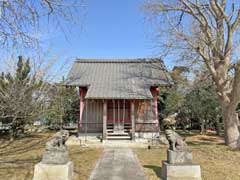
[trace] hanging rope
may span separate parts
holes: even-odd
[[[115,100],[113,100],[113,124],[115,124]]]
[[[123,101],[123,125],[124,127],[125,119],[125,98]]]
[[[99,124],[99,114],[98,110],[99,112],[98,101],[97,99],[95,104],[96,106],[96,117],[97,125],[96,123],[97,130],[99,126],[98,122]]]
[[[147,120],[148,114],[148,103],[147,105],[148,102],[144,100],[145,106],[146,112],[145,110],[145,115],[144,122],[148,121]],[[143,128],[144,130],[145,128],[145,123]]]
[[[118,129],[120,125],[120,102],[119,101],[121,100],[118,100]]]
[[[96,110],[95,105],[95,100],[91,100],[91,107],[90,105],[91,109],[90,111],[91,113],[90,112],[91,118],[91,123],[90,121],[91,128],[95,125],[97,125],[92,123],[96,123],[96,117],[95,119],[96,113],[95,108]],[[96,128],[95,126],[94,128]]]
[[[154,117],[155,117],[155,111],[153,110],[155,110],[154,106],[155,108],[154,101],[152,100],[150,100],[150,104],[151,112],[150,110],[151,115],[154,115],[150,117]],[[151,142],[153,146],[153,133],[152,131],[152,135]],[[154,118],[154,122],[155,122],[155,118]]]

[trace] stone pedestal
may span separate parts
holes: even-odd
[[[176,151],[168,150],[167,153],[167,159],[169,164],[191,164],[193,159],[192,154],[191,152],[185,151]]]
[[[162,164],[162,174],[163,180],[201,180],[201,174],[200,165],[199,165],[192,163],[192,158],[193,160],[192,153],[186,150],[180,151],[174,151],[169,149],[167,152],[167,161],[163,161]]]
[[[45,150],[43,154],[42,160],[41,162],[45,164],[56,164],[54,165],[60,164],[64,164],[68,163],[68,154],[67,147],[63,146],[65,147],[60,148],[56,148],[46,149]]]
[[[162,174],[163,180],[202,180],[201,175],[200,165],[194,164],[177,164],[179,165],[174,164],[170,164],[166,161],[163,161],[162,164]]]
[[[73,178],[73,164],[70,160],[68,163],[64,164],[53,165],[51,164],[45,164],[41,162],[35,165],[34,171],[34,175],[33,180],[72,180]]]

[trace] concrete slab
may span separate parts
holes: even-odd
[[[106,149],[104,152],[102,157],[98,160],[97,164],[90,177],[89,180],[146,180],[143,170],[143,169],[138,160],[136,156],[131,149]]]
[[[86,136],[85,137],[82,133],[81,136],[78,137],[74,136],[70,136],[67,141],[66,144],[66,145],[71,146],[76,146],[97,148],[146,148],[149,146],[147,145],[156,146],[164,146],[161,144],[159,144],[159,141],[145,138],[142,138],[136,137],[135,140],[105,140],[101,141],[101,138],[98,137],[101,135],[97,134],[89,134]]]
[[[84,147],[101,148],[147,148],[149,143],[147,140],[141,140],[143,141],[138,140],[134,141],[128,140],[105,140],[101,142],[99,139],[93,139],[87,138],[87,140],[84,140],[78,137],[71,136],[68,140],[67,139],[66,145],[71,146],[80,146]]]

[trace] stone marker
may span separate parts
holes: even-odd
[[[167,161],[162,161],[162,176],[164,180],[202,180],[201,175],[200,165],[194,164],[192,161],[192,153],[187,150],[187,145],[183,138],[175,132],[171,130],[166,130],[165,132],[167,140],[169,141],[169,148],[167,151]]]
[[[41,162],[35,165],[34,171],[34,175],[33,180],[72,180],[73,178],[73,164],[72,162],[68,160],[68,151],[67,147],[65,143],[69,135],[67,131],[60,131],[55,134],[51,140],[46,143],[46,147]]]

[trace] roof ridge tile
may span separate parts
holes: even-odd
[[[163,63],[162,59],[158,58],[115,58],[117,59],[108,58],[104,59],[106,58],[93,59],[89,58],[90,59],[84,58],[76,58],[75,64],[76,63],[152,63],[156,62]]]

